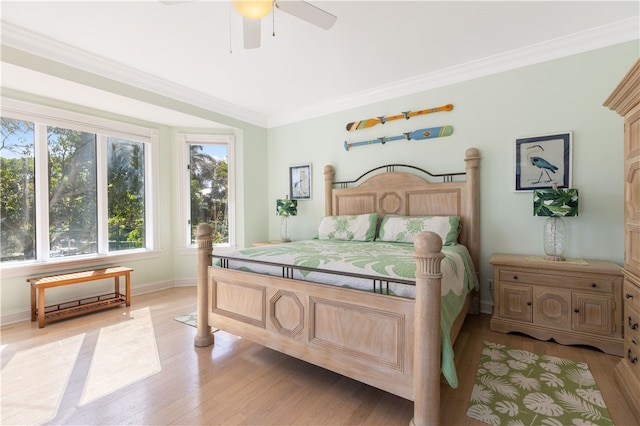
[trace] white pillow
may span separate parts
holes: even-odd
[[[387,215],[383,218],[376,241],[413,243],[415,236],[422,231],[430,231],[439,235],[442,239],[444,245],[455,245],[460,231],[460,216],[416,216],[416,217]]]
[[[376,212],[371,214],[331,216],[324,217],[321,222],[319,227],[318,238],[322,240],[339,240],[362,241],[373,241],[375,237],[378,216]]]

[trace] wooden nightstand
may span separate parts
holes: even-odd
[[[490,325],[491,331],[508,332],[521,332],[541,340],[553,339],[560,344],[581,344],[594,346],[607,353],[622,356],[624,347],[622,305],[622,269],[612,262],[597,260],[584,260],[561,262],[546,261],[534,256],[495,254],[489,259],[494,269],[494,310]]]
[[[253,248],[254,247],[258,247],[285,243],[282,240],[272,240],[268,241],[256,242],[252,243]],[[292,241],[287,241],[286,243],[287,243]]]

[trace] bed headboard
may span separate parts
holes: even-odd
[[[412,166],[394,165],[380,167],[366,173],[354,181],[334,182],[335,171],[331,165],[325,166],[324,172],[325,182],[325,215],[351,215],[377,212],[381,218],[388,213],[407,216],[433,216],[456,215],[461,217],[461,232],[458,241],[468,248],[477,270],[479,266],[479,223],[479,150],[470,147],[465,153],[465,172],[437,175],[426,172],[431,178],[441,178],[443,182],[434,182],[415,174],[415,170],[425,172]],[[384,167],[388,172],[367,176],[372,172]],[[414,173],[394,171],[403,167],[409,167]],[[463,175],[464,180],[454,180],[455,175]]]

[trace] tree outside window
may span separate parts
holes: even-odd
[[[2,116],[2,144],[0,148],[0,209],[1,219],[0,262],[5,263],[87,255],[106,254],[117,251],[146,248],[147,229],[145,196],[147,189],[145,158],[148,150],[145,143],[66,127],[59,127]],[[108,231],[100,235],[100,225]],[[99,186],[98,181],[107,183]]]
[[[229,212],[228,203],[229,199],[228,182],[228,165],[227,160],[228,156],[226,144],[189,144],[190,194],[190,240],[192,244],[196,243],[195,237],[198,224],[203,223],[208,223],[213,226],[213,243],[218,244],[229,244]]]

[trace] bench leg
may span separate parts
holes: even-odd
[[[120,295],[119,277],[120,276],[116,276],[114,277],[115,283],[115,297],[119,297]]]
[[[45,324],[45,291],[44,287],[40,287],[39,289],[38,287],[38,324],[39,328],[44,328]]]
[[[34,285],[31,285],[31,320],[32,322],[36,321],[36,289]]]
[[[131,295],[130,288],[130,274],[128,271],[125,276],[126,286],[126,296],[125,294],[126,300],[126,306],[130,306],[130,293]]]

